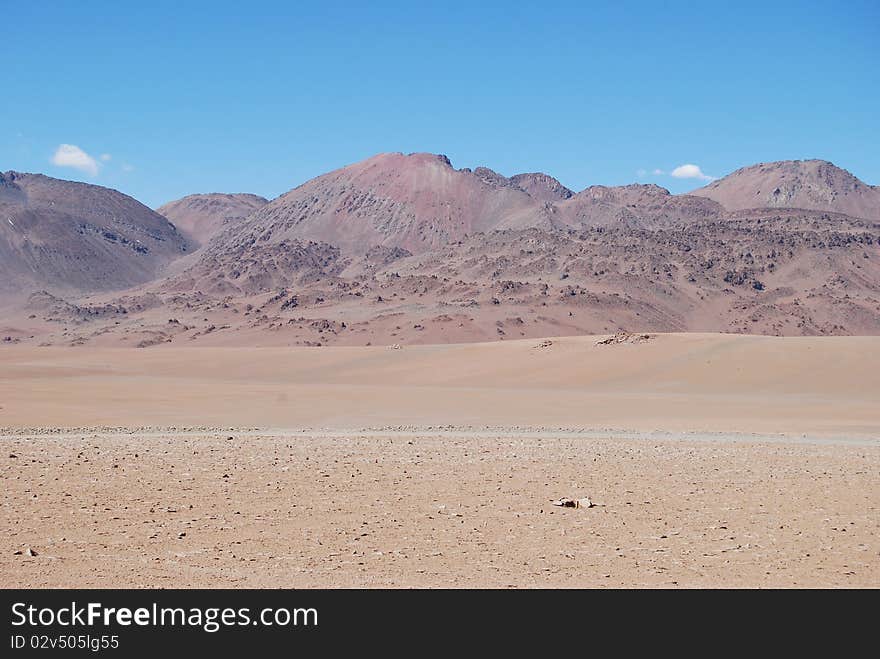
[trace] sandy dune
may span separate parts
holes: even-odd
[[[114,349],[5,347],[0,352],[0,478],[4,484],[0,525],[0,586],[296,587],[344,586],[880,586],[880,337],[786,338],[689,334],[597,345],[605,336],[419,347]],[[550,499],[588,496],[598,505],[587,509],[555,509]]]
[[[551,338],[549,347],[536,340],[438,346],[288,348],[182,348],[120,349],[4,347],[0,352],[0,427],[93,426],[222,426],[358,428],[381,425],[513,425],[637,429],[880,435],[880,337],[785,338],[729,335],[659,335],[639,344],[596,345],[603,337]]]

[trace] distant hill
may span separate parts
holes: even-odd
[[[189,241],[164,217],[132,198],[117,191],[99,186],[61,180],[42,175],[8,171],[0,175],[0,293],[6,296],[41,289],[77,294],[121,289],[152,280],[160,275],[165,265],[192,250]]]
[[[444,155],[386,153],[317,177],[277,198],[255,212],[237,235],[228,237],[231,251],[255,239],[263,245],[293,239],[302,239],[333,244],[347,251],[363,253],[378,245],[403,248],[415,253],[423,252],[471,234],[500,228],[551,227],[550,217],[532,197],[503,178],[496,180],[468,170],[456,170]]]
[[[880,188],[866,184],[847,171],[823,160],[791,160],[757,164],[740,169],[689,194],[713,199],[730,211],[755,208],[776,208],[785,207],[836,212],[859,218],[870,219],[880,219]]]
[[[193,194],[165,204],[157,209],[158,213],[166,217],[183,233],[197,245],[204,245],[217,233],[230,225],[240,221],[269,202],[264,198],[253,194],[241,193],[228,194],[220,193],[209,193],[205,194]]]
[[[544,173],[525,173],[512,176],[509,180],[512,184],[526,192],[535,199],[539,201],[555,203],[570,198],[574,193],[563,185],[556,179]]]
[[[656,185],[631,184],[624,186],[609,187],[605,186],[591,186],[559,204],[561,215],[566,224],[575,227],[607,226],[617,224],[635,225],[640,227],[668,225],[674,223],[719,218],[724,212],[724,208],[715,201],[690,195],[673,195],[666,189]]]

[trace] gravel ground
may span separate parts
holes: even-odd
[[[488,429],[434,427],[367,431],[287,431],[123,428],[21,429],[1,435],[0,476],[3,483],[0,585],[7,587],[880,587],[880,443],[873,440],[723,434],[623,433],[532,428]],[[596,504],[593,508],[557,508],[551,499],[586,496]]]

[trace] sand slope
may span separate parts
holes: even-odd
[[[164,346],[149,349],[41,348],[10,346],[0,348],[0,427],[185,425],[220,426],[359,428],[386,425],[514,425],[647,430],[838,434],[880,437],[880,337],[776,337],[698,334],[656,335],[644,342],[596,345],[604,337],[580,337],[437,346],[282,348],[179,348]]]

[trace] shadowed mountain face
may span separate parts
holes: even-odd
[[[805,160],[801,161],[783,161],[758,164],[740,169],[689,194],[715,200],[730,211],[755,208],[796,208],[836,212],[859,218],[876,220],[880,218],[880,188],[865,184],[849,172],[823,160]]]
[[[99,186],[60,180],[37,174],[10,172],[0,174],[0,295],[24,294],[38,288],[73,294],[121,289],[152,280],[160,275],[165,265],[190,251],[190,244],[167,219],[127,195]]]
[[[257,195],[242,193],[233,194],[209,193],[207,194],[193,194],[168,203],[158,208],[157,212],[170,220],[177,228],[197,245],[203,245],[223,229],[240,222],[254,211],[268,203],[266,199]]]

